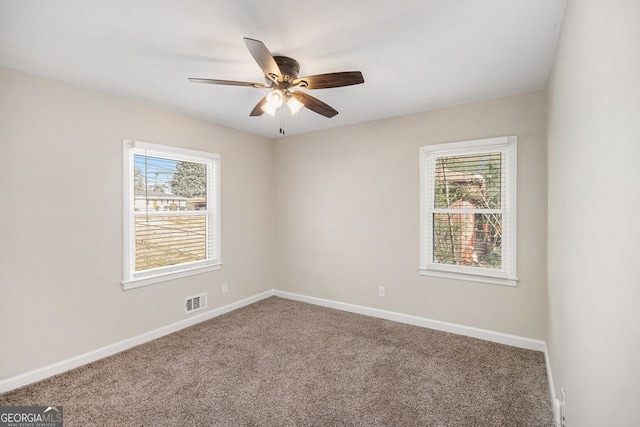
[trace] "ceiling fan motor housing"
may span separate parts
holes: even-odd
[[[298,78],[300,67],[299,63],[294,59],[284,56],[273,56],[274,59],[279,68],[283,78],[283,82],[291,84],[292,81]]]

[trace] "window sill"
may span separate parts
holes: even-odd
[[[517,287],[518,278],[505,278],[489,276],[485,276],[447,271],[421,267],[419,269],[420,275],[443,278],[460,280],[484,283],[505,286]]]
[[[154,284],[190,276],[203,273],[214,271],[221,269],[222,264],[209,265],[198,268],[193,268],[186,270],[168,273],[164,273],[153,276],[149,276],[141,278],[132,279],[121,282],[124,290],[128,290],[148,286]]]

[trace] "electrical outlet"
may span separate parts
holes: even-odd
[[[378,292],[378,296],[381,297],[385,297],[385,292],[386,294],[385,288],[384,286],[380,286]]]
[[[228,285],[229,284],[225,283],[223,284],[222,285],[222,293],[224,294],[228,292]]]

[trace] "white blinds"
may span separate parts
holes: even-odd
[[[207,226],[206,215],[201,214],[191,215],[170,214],[162,215],[144,213],[135,216],[135,272],[139,271],[185,263],[207,259],[207,246],[206,233]]]
[[[134,157],[134,186],[135,244],[135,272],[203,260],[207,260],[207,166],[203,163],[137,154]]]
[[[498,151],[467,155],[439,156],[435,157],[435,181],[433,198],[434,208],[432,212],[433,230],[433,263],[463,265],[496,269],[502,269],[502,258],[503,204],[502,152]]]

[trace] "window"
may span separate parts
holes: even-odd
[[[179,277],[219,269],[221,265],[220,248],[219,156],[215,154],[152,144],[136,141],[124,140],[124,234],[125,250],[123,286],[125,290]]]
[[[421,236],[420,273],[425,275],[516,286],[516,136],[509,136],[479,140],[433,145],[421,147]]]

